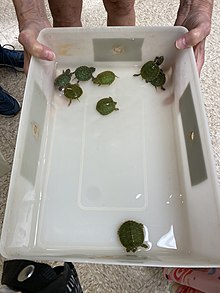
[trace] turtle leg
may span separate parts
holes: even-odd
[[[162,85],[161,88],[162,90],[166,90],[165,89]]]
[[[132,76],[140,76],[140,74],[135,74]]]
[[[69,105],[70,107],[71,102],[72,104],[72,99],[69,99],[68,107]]]
[[[73,81],[78,78],[74,77]],[[77,80],[77,83],[79,83],[79,80]]]
[[[148,245],[143,243],[141,246],[142,247],[147,249],[148,248],[150,247]]]

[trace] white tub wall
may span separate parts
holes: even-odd
[[[119,38],[117,37],[130,39],[135,38],[144,38],[144,43],[142,49],[142,60],[139,62],[134,62],[134,64],[143,64],[143,61],[147,61],[153,59],[157,56],[164,55],[165,57],[165,61],[163,65],[167,68],[173,64],[178,53],[178,51],[175,47],[175,40],[183,34],[187,30],[183,27],[163,27],[133,27],[125,29],[124,27],[114,28],[116,27],[96,28],[89,29],[83,28],[65,28],[65,31],[61,28],[45,29],[40,32],[39,39],[41,42],[53,49],[57,57],[56,61],[67,64],[71,61],[79,64],[83,62],[85,64],[90,63],[94,60],[93,46],[92,39],[99,39]]]
[[[47,104],[49,104],[53,95],[53,85],[44,82],[48,77],[51,81],[54,73],[55,62],[51,62],[49,63],[32,58],[31,62],[35,63],[35,70],[30,69],[30,78],[25,89],[25,96],[27,96],[23,103],[20,123],[18,133],[14,159],[11,177],[11,182],[9,188],[9,192],[4,221],[11,224],[7,226],[3,224],[3,228],[1,238],[1,246],[6,248],[6,250],[2,249],[4,256],[6,257],[10,256],[7,250],[11,248],[20,247],[28,247],[33,240],[31,234],[36,232],[32,230],[32,223],[36,221],[36,215],[33,214],[34,206],[39,205],[39,194],[36,193],[35,187],[38,183],[32,174],[36,172],[39,166],[40,156],[43,156],[43,150],[40,143],[45,139],[43,136],[46,130],[46,124],[41,114],[47,112]],[[33,121],[37,125],[39,132],[35,135],[40,135],[36,139],[33,135]],[[25,120],[23,116],[29,115],[28,124],[24,123]],[[25,145],[29,143],[32,147],[25,151]],[[17,208],[13,210],[10,210],[9,206],[16,206]],[[26,140],[26,144],[20,143]],[[33,93],[31,98],[29,93]],[[35,160],[36,164],[32,165]]]
[[[219,196],[217,182],[216,172],[212,154],[211,145],[209,135],[209,130],[207,125],[206,114],[204,110],[203,99],[199,85],[198,73],[194,70],[187,70],[187,64],[195,62],[193,54],[188,55],[186,51],[178,56],[174,71],[174,81],[175,87],[174,91],[175,99],[175,109],[174,116],[176,116],[177,124],[176,133],[179,150],[180,160],[179,159],[180,172],[182,180],[182,184],[183,192],[186,196],[187,214],[189,225],[191,247],[189,247],[192,257],[198,255],[207,256],[207,262],[211,258],[215,260],[220,258],[218,254],[220,243],[219,206]],[[185,142],[182,125],[181,115],[179,111],[179,100],[189,82],[190,83],[198,124],[208,179],[194,186],[191,185]],[[206,214],[208,210],[210,214]],[[210,250],[206,248],[210,246]]]
[[[89,250],[85,252],[79,251],[66,251],[65,254],[61,248],[60,252],[56,250],[56,253],[51,250],[46,252],[36,247],[35,248],[25,247],[8,247],[6,251],[10,258],[20,258],[22,259],[25,254],[26,258],[34,260],[61,261],[65,261],[85,263],[93,263],[123,265],[158,267],[215,267],[219,266],[219,261],[215,258],[208,258],[203,255],[193,254],[194,255],[178,254],[173,253],[172,255],[166,252],[162,253],[154,252],[155,253],[150,253],[145,257],[137,257],[137,255],[119,255],[109,251],[105,253],[103,252],[94,254],[94,252]]]

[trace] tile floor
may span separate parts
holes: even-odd
[[[75,264],[85,293],[103,292],[108,293],[108,292],[121,293],[125,292],[132,293],[146,293],[150,292],[161,293],[168,292],[167,282],[163,279],[161,269],[157,268],[117,266],[82,264]],[[220,1],[215,1],[213,16],[212,32],[207,40],[206,49],[206,62],[203,69],[201,77],[201,84],[210,130],[211,137],[219,182],[220,182],[220,83],[219,79],[220,57],[220,28],[219,24],[220,6]],[[174,21],[178,5],[177,0],[171,2],[167,0],[149,0],[147,6],[145,0],[136,0],[136,6],[137,25],[172,25]],[[14,9],[11,1],[5,0],[1,0],[0,5],[1,16],[0,23],[0,44],[10,43],[17,48],[21,48],[17,40],[18,30]],[[18,124],[20,116],[8,119],[0,117],[0,149],[10,166],[12,163]],[[101,0],[85,0],[83,6],[82,22],[84,26],[103,26],[106,22],[106,15]],[[26,78],[24,74],[1,68],[0,75],[1,85],[22,102]],[[10,176],[10,174],[0,177],[0,223],[2,224]],[[0,270],[1,272],[2,259],[0,261]]]

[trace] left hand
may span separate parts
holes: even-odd
[[[209,34],[211,29],[211,25],[212,5],[209,0],[206,0],[206,4],[202,5],[203,1],[201,1],[196,5],[192,5],[194,4],[190,2],[197,2],[195,1],[191,1],[181,0],[180,5],[175,23],[176,26],[182,26],[186,27],[189,31],[176,41],[176,47],[179,49],[184,49],[192,46],[194,50],[195,57],[199,74],[200,74],[204,62],[205,54],[205,39]]]

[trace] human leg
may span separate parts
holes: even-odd
[[[20,71],[23,70],[24,62],[24,52],[19,50],[10,49],[6,48],[6,46],[7,45],[3,46],[0,45],[0,67],[10,67]],[[21,108],[20,104],[16,99],[0,86],[0,115],[7,117],[10,117],[14,116],[19,113],[19,112]],[[7,46],[8,48],[12,47],[14,46],[8,45]]]
[[[67,0],[63,1],[57,0],[48,0],[48,1],[53,19],[53,26],[56,27],[82,27],[81,18],[82,4],[82,0]]]
[[[0,44],[0,67],[10,67],[15,69],[19,71],[23,71],[24,61],[24,52],[20,50],[15,50],[13,46],[11,45],[7,45],[1,46]]]
[[[12,117],[18,114],[21,109],[20,103],[12,96],[5,90],[0,86],[0,115],[6,117]]]
[[[135,24],[135,15],[134,6],[135,0],[102,0],[108,15],[107,20],[107,25],[110,26],[134,26]]]

